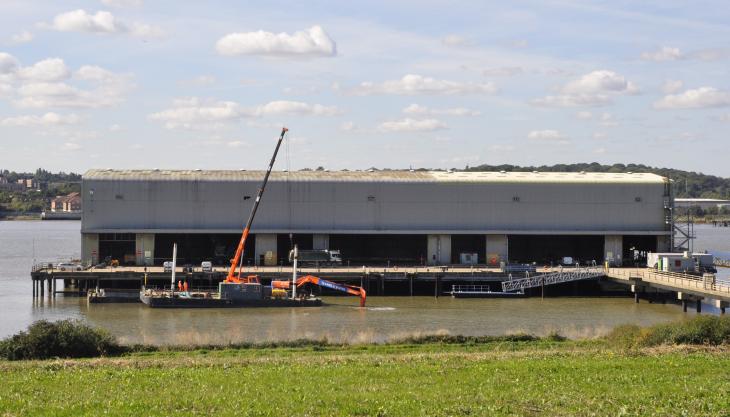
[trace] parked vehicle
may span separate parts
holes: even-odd
[[[561,259],[560,264],[566,266],[570,266],[574,265],[576,261],[573,257],[567,256],[566,256]]]
[[[298,262],[303,265],[307,264],[326,265],[341,265],[342,263],[341,255],[339,250],[333,250],[323,249],[321,250],[298,250]],[[293,251],[290,251],[289,256],[289,261],[293,263]]]
[[[185,273],[192,273],[193,271],[193,265],[191,264],[186,264],[182,266],[182,272]]]
[[[212,266],[212,262],[208,261],[203,261],[201,264],[201,271],[204,272],[212,272],[213,270]]]
[[[166,272],[172,272],[173,262],[169,261],[165,261],[163,264],[163,271]]]
[[[82,271],[83,267],[79,264],[70,262],[63,262],[56,265],[56,269],[60,270],[61,271]]]

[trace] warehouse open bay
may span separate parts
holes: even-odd
[[[242,342],[324,337],[337,341],[361,342],[382,341],[414,334],[439,333],[474,335],[525,332],[541,334],[556,331],[570,337],[588,337],[602,334],[617,324],[632,323],[644,325],[675,320],[686,315],[677,305],[641,303],[637,305],[629,297],[568,297],[466,300],[447,297],[371,297],[365,310],[357,308],[357,300],[345,297],[325,297],[327,306],[307,309],[211,310],[151,310],[137,304],[88,305],[83,298],[58,296],[53,300],[44,299],[32,301],[29,271],[34,260],[53,260],[79,257],[80,222],[0,222],[0,282],[3,287],[0,300],[6,308],[0,326],[0,338],[17,332],[36,319],[77,318],[107,329],[127,343],[173,344]],[[696,249],[730,253],[730,242],[728,229],[697,226]],[[703,310],[710,314],[714,311],[708,307]]]

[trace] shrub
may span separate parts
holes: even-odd
[[[0,342],[0,357],[10,360],[45,359],[57,357],[67,358],[96,357],[111,354],[119,354],[124,350],[112,336],[102,330],[91,327],[77,320],[65,320],[54,322],[43,320],[35,322],[28,327],[27,331],[23,331]]]
[[[608,342],[618,347],[629,348],[675,344],[698,345],[717,345],[730,343],[730,317],[704,316],[697,316],[689,320],[655,325],[645,329],[634,325],[623,325],[615,328],[605,337]]]

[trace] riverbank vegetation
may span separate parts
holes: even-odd
[[[228,347],[132,348],[120,356],[90,359],[60,359],[40,361],[0,361],[0,415],[254,415],[258,416],[315,415],[394,416],[433,415],[548,416],[559,415],[626,416],[681,415],[727,416],[730,399],[730,332],[729,319],[703,316],[684,322],[644,328],[629,326],[617,328],[606,338],[590,340],[567,340],[556,335],[542,338],[526,335],[494,337],[434,336],[416,337],[379,345],[336,345],[323,341],[302,341]]]

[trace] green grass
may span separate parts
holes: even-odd
[[[38,416],[128,415],[165,416],[187,415],[302,416],[675,416],[730,416],[730,319],[704,316],[685,321],[648,327],[620,326],[603,339],[568,341],[556,334],[543,338],[527,335],[469,337],[444,335],[413,337],[387,344],[335,345],[323,340],[302,340],[254,345],[193,347],[114,346],[104,354],[114,353],[120,356],[88,359],[69,359],[0,361],[0,417],[21,415]],[[103,333],[77,322],[58,322],[54,327],[43,321],[24,333],[5,340],[6,347],[29,349],[47,356],[48,350],[37,350],[51,341],[58,347],[70,347],[73,340],[107,340]]]
[[[25,415],[74,416],[85,415],[245,415],[258,416],[307,415],[414,416],[422,415],[505,416],[521,415],[676,416],[730,416],[730,354],[724,347],[666,347],[625,350],[612,348],[604,341],[489,342],[482,344],[435,344],[249,349],[150,352],[131,354],[115,358],[12,362],[0,362],[0,416]]]

